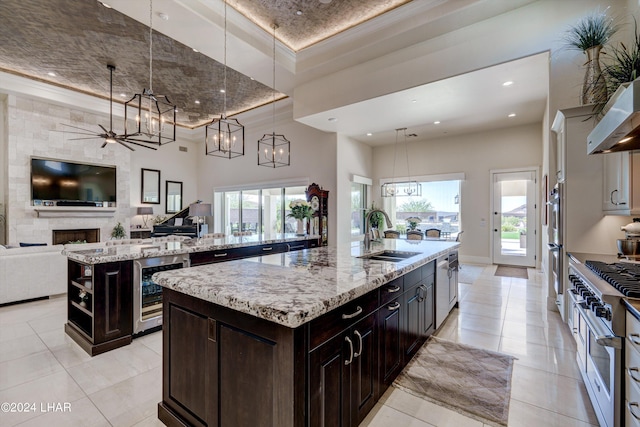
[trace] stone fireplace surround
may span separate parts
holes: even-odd
[[[127,231],[130,224],[130,173],[131,156],[128,150],[121,150],[117,147],[108,146],[102,149],[97,141],[70,141],[73,135],[58,131],[63,130],[62,122],[85,128],[95,128],[106,120],[103,116],[17,95],[8,95],[5,101],[7,146],[7,176],[6,211],[7,231],[6,242],[11,245],[21,242],[53,244],[53,230],[80,229],[99,229],[99,241],[109,240],[112,229],[119,221]],[[40,218],[32,205],[30,179],[30,165],[32,156],[109,165],[115,165],[117,169],[117,206],[113,214],[107,217],[97,216]]]

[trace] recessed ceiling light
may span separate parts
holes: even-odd
[[[220,89],[220,93],[226,93],[225,89]]]
[[[52,77],[56,77],[56,73],[52,72],[48,72],[47,75]]]
[[[507,87],[512,85],[513,83],[513,81],[507,81],[503,83],[503,86]]]
[[[327,121],[332,122],[336,122],[338,119],[334,117],[331,117],[327,119],[329,120]]]
[[[98,2],[103,5],[106,8],[111,9],[111,6],[108,4],[104,2],[100,1]]]
[[[195,48],[192,48],[193,51],[197,53],[200,51]]]
[[[200,104],[200,101],[199,100],[195,100],[196,105],[197,104]]]
[[[255,78],[251,77],[250,76],[250,80],[255,81]]]
[[[440,124],[442,122],[438,121],[434,121],[433,123],[436,125]]]
[[[304,13],[300,10],[297,10],[296,13],[296,15],[300,16]]]
[[[162,12],[157,15],[162,19],[166,21],[169,20],[169,15],[165,13],[162,13]]]
[[[417,99],[412,99],[411,102],[413,103],[417,103]]]
[[[510,113],[508,116],[509,118],[516,117],[516,113]]]
[[[121,93],[120,96],[122,97],[126,97],[126,94],[125,93]]]
[[[368,136],[372,136],[372,133],[368,132],[370,133],[365,134]]]

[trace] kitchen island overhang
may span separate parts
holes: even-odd
[[[432,321],[435,302],[433,291],[434,260],[459,246],[457,242],[385,240],[372,246],[371,254],[387,250],[419,253],[398,263],[358,258],[367,255],[361,246],[325,247],[155,274],[154,278],[165,290],[163,341],[163,400],[159,404],[159,418],[167,425],[295,426],[331,424],[356,425],[373,406],[390,382],[381,371],[388,357],[400,358],[393,371],[397,374],[419,347],[434,329]],[[397,339],[387,341],[384,329],[395,316],[397,325],[390,331]],[[397,352],[389,351],[395,344]]]

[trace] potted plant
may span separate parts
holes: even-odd
[[[289,207],[291,211],[287,216],[288,217],[293,218],[297,220],[297,235],[305,235],[305,226],[304,222],[312,217],[313,211],[310,204],[306,201],[301,199],[297,199],[290,202]]]
[[[421,218],[417,217],[410,217],[406,219],[407,225],[408,223],[409,230],[415,230],[417,226],[421,221]]]
[[[111,233],[111,237],[115,239],[123,239],[126,237],[126,233],[124,228],[120,222],[118,222],[116,226],[113,228]]]
[[[564,41],[569,48],[581,51],[588,56],[585,65],[585,75],[583,84],[581,100],[583,104],[597,104],[606,102],[608,95],[607,84],[600,68],[599,57],[603,47],[613,34],[618,30],[618,26],[614,24],[613,19],[607,18],[605,14],[598,11],[586,16],[575,25],[570,27],[565,34]]]
[[[628,45],[621,42],[616,46],[612,46],[607,60],[604,65],[603,72],[606,78],[608,93],[613,96],[621,86],[624,87],[629,83],[636,79],[640,74],[640,36],[637,23],[634,18],[634,39],[632,43]],[[604,109],[604,102],[602,106]]]

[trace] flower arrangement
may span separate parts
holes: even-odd
[[[415,230],[417,226],[421,221],[421,218],[417,217],[410,217],[406,219],[407,222],[410,230]]]
[[[311,218],[313,214],[313,211],[310,204],[304,200],[298,199],[290,202],[289,207],[291,211],[287,216],[293,218],[297,220],[301,220],[305,218]]]

